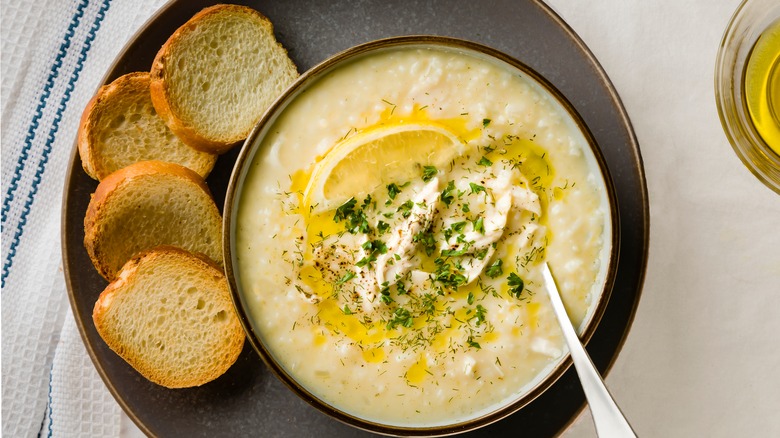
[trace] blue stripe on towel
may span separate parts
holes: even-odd
[[[46,437],[51,438],[53,435],[52,421],[53,422],[51,415],[52,413],[52,387],[53,363],[50,368],[48,388],[48,398],[46,410],[43,420],[42,419],[41,427],[37,435],[38,438],[40,438],[43,434],[44,426],[47,426],[48,433]],[[48,417],[48,426],[47,424],[47,415]]]
[[[28,128],[24,146],[18,159],[14,174],[10,181],[2,206],[1,219],[2,227],[4,227],[10,207],[12,201],[27,160],[29,156],[28,153],[32,146],[39,124],[41,118],[55,80],[58,76],[63,61],[71,44],[72,39],[88,4],[88,0],[82,0],[79,4],[75,13],[72,17],[54,62],[51,68],[31,122]]]
[[[43,150],[43,154],[39,162],[32,182],[32,186],[28,195],[8,253],[2,269],[1,287],[5,287],[5,282],[8,275],[27,221],[27,217],[31,210],[32,205],[48,161],[49,155],[52,149],[63,113],[66,108],[85,62],[93,41],[100,28],[106,13],[110,6],[111,0],[103,0],[100,8],[86,38],[78,59],[76,67],[69,81],[63,97],[58,108]]]

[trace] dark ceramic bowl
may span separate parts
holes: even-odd
[[[520,395],[487,413],[444,425],[410,427],[379,423],[347,413],[338,406],[324,401],[305,387],[275,359],[274,350],[264,342],[259,323],[251,315],[250,306],[241,283],[242,274],[237,264],[236,236],[238,211],[243,207],[241,202],[245,181],[258,153],[262,152],[263,140],[291,103],[308,98],[305,91],[335,70],[359,58],[383,51],[403,47],[457,50],[468,55],[488,60],[499,68],[523,75],[539,85],[568,114],[590,147],[585,153],[591,172],[600,175],[609,215],[604,236],[608,250],[603,253],[601,283],[595,288],[600,290],[591,302],[589,311],[580,329],[583,342],[587,342],[596,330],[607,306],[615,278],[620,234],[615,190],[605,162],[588,128],[566,98],[549,82],[522,62],[492,48],[464,40],[432,36],[408,36],[378,40],[360,45],[337,54],[306,72],[271,106],[248,137],[238,158],[228,187],[224,213],[223,245],[227,274],[237,310],[250,342],[264,361],[291,390],[311,405],[330,416],[355,427],[373,432],[392,435],[436,436],[462,432],[478,428],[499,420],[521,409],[553,385],[571,365],[571,360],[565,355],[552,367],[547,367]]]

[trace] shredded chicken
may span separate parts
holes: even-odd
[[[414,266],[412,259],[416,251],[417,243],[413,240],[417,234],[430,228],[433,220],[440,193],[438,178],[434,178],[424,186],[420,192],[413,199],[414,205],[409,216],[391,231],[391,235],[387,243],[388,252],[377,257],[375,273],[377,282],[380,286],[387,281],[392,283],[410,271]]]

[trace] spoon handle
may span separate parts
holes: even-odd
[[[559,321],[575,367],[589,405],[597,433],[601,437],[636,437],[634,431],[608,391],[602,379],[582,345],[567,314],[548,264],[545,262],[543,266],[543,275],[546,287],[555,313]]]

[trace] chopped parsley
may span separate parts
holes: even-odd
[[[441,252],[442,256],[447,257],[463,256],[468,250],[470,246],[471,245],[467,242],[466,242],[463,247],[457,250],[451,249],[446,249]]]
[[[347,231],[353,234],[362,233],[366,234],[370,232],[371,229],[366,216],[362,208],[355,208],[357,203],[356,199],[353,197],[337,208],[333,218],[334,222],[338,223],[344,220]]]
[[[373,202],[371,195],[367,195],[363,202],[361,206],[361,208],[365,210],[370,209],[374,209],[372,208],[376,205]]]
[[[376,261],[377,255],[387,253],[387,247],[385,243],[380,240],[368,240],[360,246],[368,253],[368,256],[364,257],[356,263],[356,267],[363,267],[370,264],[374,261]]]
[[[451,224],[450,228],[455,232],[458,233],[462,233],[464,229],[467,222],[465,221],[459,221],[461,222],[456,222],[452,224]]]
[[[483,128],[485,128],[491,123],[491,119],[487,118],[484,118],[482,122],[483,126]]]
[[[384,255],[387,251],[387,247],[385,243],[380,240],[371,240],[367,241],[360,246],[371,253],[375,253],[377,252]]]
[[[371,256],[368,256],[361,258],[356,264],[357,267],[363,267],[368,265],[372,262],[376,260],[376,258]]]
[[[354,278],[356,275],[354,272],[350,271],[351,272],[346,273],[343,277],[336,282],[337,285],[341,285]]]
[[[486,275],[491,278],[495,278],[503,274],[502,264],[504,260],[498,259],[489,266],[485,271]]]
[[[469,185],[471,190],[471,194],[473,194],[481,192],[485,192],[486,190],[484,186],[476,184],[477,183],[470,182]]]
[[[388,193],[389,200],[386,203],[386,205],[389,205],[396,197],[402,190],[397,184],[393,183],[390,184],[386,186]]]
[[[474,324],[478,327],[485,322],[485,315],[487,311],[481,304],[477,304],[476,309],[475,316],[472,318],[476,318],[476,324]]]
[[[510,294],[516,298],[519,298],[523,291],[524,287],[524,281],[514,272],[509,274],[507,278],[509,289]]]
[[[399,281],[395,284],[396,288],[396,292],[400,295],[404,295],[408,293],[408,290],[407,292],[406,287],[403,281]]]
[[[354,212],[354,208],[357,202],[353,196],[347,201],[336,209],[336,211],[333,220],[337,223],[343,220],[347,220]]]
[[[492,165],[494,163],[485,156],[483,156],[477,163],[477,165],[485,166],[488,167]]]
[[[400,325],[401,326],[408,328],[412,327],[414,321],[412,316],[410,312],[402,307],[398,307],[394,312],[391,318],[388,322],[386,327],[389,331],[393,329]]]
[[[414,206],[414,204],[411,200],[407,200],[407,201],[400,205],[396,211],[401,213],[403,217],[403,218],[407,218],[411,215],[411,211]]]
[[[413,238],[413,242],[421,244],[427,256],[431,256],[436,249],[436,242],[434,234],[428,230],[423,230],[416,234]]]
[[[480,215],[474,222],[473,220],[473,225],[474,231],[478,232],[481,234],[485,234],[485,231],[483,219]]]
[[[390,295],[390,286],[386,285],[388,283],[384,283],[383,286],[380,291],[380,299],[382,303],[387,304],[394,302],[394,300]]]
[[[428,182],[436,176],[438,172],[437,168],[434,166],[427,165],[423,167],[422,181],[423,180],[424,182]]]
[[[440,258],[433,260],[437,267],[436,271],[432,276],[432,280],[441,284],[443,286],[455,290],[460,286],[467,282],[467,278],[455,267],[444,259]]]
[[[454,198],[454,194],[453,194],[456,190],[455,186],[454,181],[450,180],[445,188],[441,193],[440,197],[441,201],[445,203],[448,207],[451,204]]]
[[[429,316],[433,316],[435,314],[436,310],[435,304],[437,299],[437,295],[428,293],[423,295],[422,304],[422,313]]]

